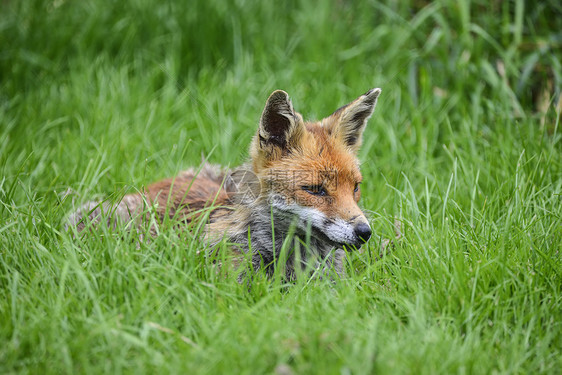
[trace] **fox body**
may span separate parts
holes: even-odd
[[[359,207],[361,175],[357,156],[366,124],[373,112],[381,89],[371,90],[319,122],[305,122],[300,114],[295,112],[287,93],[280,90],[273,92],[268,99],[260,120],[258,130],[251,143],[249,162],[230,171],[207,163],[198,170],[188,170],[175,177],[152,184],[140,193],[126,195],[118,205],[112,206],[106,203],[88,202],[70,216],[69,223],[81,231],[90,223],[99,223],[104,218],[109,225],[118,221],[139,223],[148,204],[161,220],[166,216],[188,223],[206,211],[205,240],[212,244],[226,238],[232,244],[234,252],[250,253],[254,269],[265,268],[268,274],[272,273],[275,261],[287,247],[286,240],[291,241],[285,267],[287,276],[292,277],[297,267],[308,267],[312,259],[319,260],[341,272],[344,250],[358,248],[371,237],[371,229],[365,215]]]

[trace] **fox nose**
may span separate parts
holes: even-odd
[[[359,223],[355,228],[354,230],[357,237],[362,241],[359,242],[367,242],[371,236],[372,232],[370,227],[368,224],[364,223]]]

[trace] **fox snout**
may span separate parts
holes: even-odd
[[[367,224],[362,222],[358,224],[357,224],[354,229],[355,235],[358,239],[354,245],[358,247],[365,243],[370,239],[372,232],[370,226]]]

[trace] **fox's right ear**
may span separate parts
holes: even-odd
[[[377,100],[381,92],[381,88],[376,88],[369,91],[352,102],[340,108],[325,120],[325,127],[327,131],[342,141],[350,151],[357,153],[361,144],[363,131],[376,106]]]
[[[299,114],[295,112],[288,94],[284,91],[278,90],[272,93],[268,99],[261,117],[259,127],[254,146],[266,153],[266,156],[275,157],[286,153],[291,147],[295,146],[297,142],[303,134],[304,128],[302,118]]]

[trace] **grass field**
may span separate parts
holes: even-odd
[[[559,1],[380,1],[275,2],[210,0],[193,2],[26,0],[1,2],[0,15],[0,373],[248,373],[306,374],[425,373],[562,373],[562,146],[560,125],[562,74],[562,6]],[[202,154],[215,164],[234,165],[244,161],[268,93],[279,88],[289,91],[296,109],[310,119],[323,117],[373,87],[383,88],[375,114],[368,125],[361,154],[364,179],[362,204],[369,212],[377,237],[392,237],[394,216],[402,222],[404,238],[389,255],[376,261],[380,240],[372,239],[363,253],[350,253],[346,278],[338,281],[302,280],[287,288],[279,281],[257,276],[250,289],[212,267],[194,233],[165,226],[158,238],[137,248],[132,235],[104,230],[75,240],[63,230],[63,220],[74,204],[95,197],[114,199],[200,162]]]

